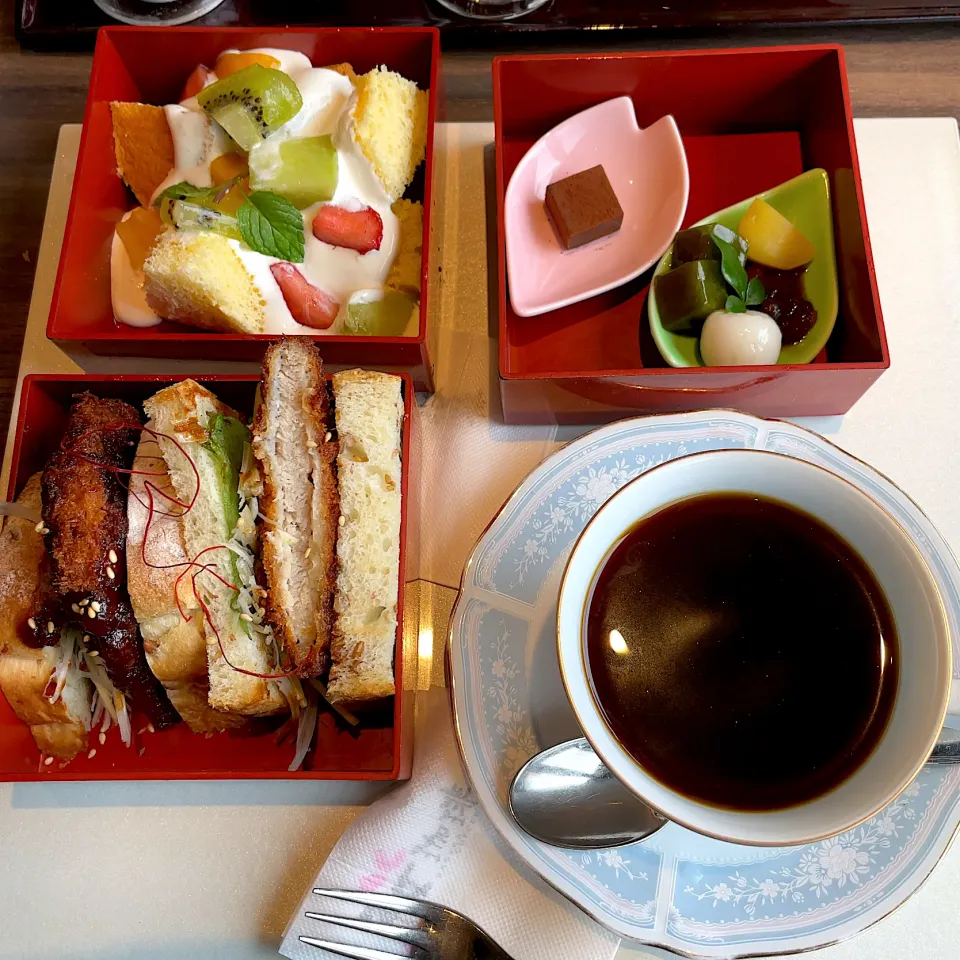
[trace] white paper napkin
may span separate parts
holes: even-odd
[[[311,885],[401,894],[450,906],[475,921],[516,960],[557,960],[560,956],[585,960],[612,960],[619,940],[529,873],[506,849],[476,802],[465,780],[453,732],[448,690],[435,688],[421,694],[418,703],[416,754],[412,779],[375,803],[346,832]],[[297,940],[300,935],[356,942],[351,932],[304,918],[304,911],[349,915],[350,911],[334,900],[317,897],[308,890],[287,928],[279,953],[292,960],[319,960],[324,953]]]

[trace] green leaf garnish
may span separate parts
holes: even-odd
[[[735,291],[741,300],[745,299],[748,281],[746,271],[734,246],[714,233],[713,240],[721,253],[721,270],[725,280]]]
[[[715,237],[728,243],[737,251],[737,255],[741,265],[745,265],[747,257],[745,241],[733,230],[721,224],[714,224],[712,233]]]
[[[741,313],[746,312],[746,306],[741,298],[734,295],[729,295],[725,303],[725,308],[728,312],[735,313]]]
[[[746,306],[754,306],[762,304],[766,297],[764,286],[758,277],[753,277],[749,282],[746,289]]]
[[[226,539],[233,537],[239,518],[239,500],[238,491],[244,445],[250,441],[250,429],[238,419],[217,413],[211,415],[208,421],[208,437],[203,446],[210,456],[216,482],[215,493],[221,500],[226,529]],[[236,555],[231,551],[226,551],[230,582],[239,588],[241,581]],[[235,591],[230,600],[231,609],[238,613],[242,612],[238,604],[238,595]],[[241,620],[241,626],[250,636],[249,624]]]
[[[237,213],[237,219],[243,242],[253,251],[293,263],[301,263],[304,259],[305,245],[303,217],[299,210],[289,201],[275,193],[267,191],[252,192]]]

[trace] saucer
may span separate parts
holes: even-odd
[[[522,832],[508,811],[507,792],[514,773],[536,751],[581,734],[563,690],[556,654],[555,627],[559,583],[570,550],[587,521],[614,491],[650,467],[696,451],[743,448],[769,450],[814,462],[859,486],[907,529],[932,572],[945,605],[954,645],[954,674],[960,674],[960,569],[945,541],[918,507],[886,478],[822,438],[799,427],[723,410],[623,420],[577,439],[537,467],[507,501],[467,561],[450,628],[450,663],[456,726],[466,767],[479,801],[504,840],[533,871],[600,922],[622,936],[692,957],[717,958],[774,955],[817,949],[857,933],[892,912],[918,888],[946,850],[960,822],[960,767],[928,765],[896,801],[861,826],[831,839],[795,847],[755,848],[706,838],[672,823],[640,843],[602,851],[569,851],[543,844]],[[830,677],[826,670],[823,688],[810,690],[811,709],[829,709]]]
[[[674,117],[667,115],[645,129],[639,129],[631,97],[623,96],[597,104],[565,120],[540,138],[520,160],[505,192],[504,217],[509,294],[514,311],[521,317],[538,316],[618,287],[650,268],[668,247],[684,219],[689,191],[689,176],[684,148]],[[572,251],[563,250],[543,206],[546,187],[552,182],[601,164],[624,212],[620,231]]]

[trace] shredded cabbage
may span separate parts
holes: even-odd
[[[96,691],[92,700],[93,708],[92,727],[103,718],[102,732],[106,732],[114,722],[119,728],[122,741],[128,747],[132,745],[132,732],[128,705],[124,696],[111,681],[99,657],[94,656],[81,645],[80,650],[89,678],[93,683]]]
[[[68,673],[74,668],[77,658],[76,651],[78,636],[77,630],[66,628],[61,631],[60,641],[57,647],[57,661],[51,679],[54,683],[54,692],[47,698],[51,704],[55,704],[60,698],[68,677]]]
[[[359,722],[358,718],[349,711],[338,704],[331,702],[327,697],[327,689],[325,684],[317,678],[311,678],[309,682],[331,709],[335,712],[346,722],[352,726],[357,726]]]
[[[82,668],[83,647],[80,641],[81,631],[69,627],[62,630],[60,641],[56,648],[57,659],[48,684],[53,683],[55,688],[48,698],[49,703],[54,704],[59,700],[68,681],[86,684],[88,678]],[[96,694],[94,694],[88,709],[84,710],[79,718],[85,730],[90,730],[92,722],[92,711]]]
[[[316,729],[318,713],[317,697],[316,692],[309,689],[305,692],[297,680],[300,693],[305,697],[306,707],[299,712],[295,754],[288,768],[290,772],[298,770],[302,764],[312,743]]]

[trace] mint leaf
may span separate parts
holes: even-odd
[[[725,280],[735,291],[741,299],[745,298],[747,285],[747,275],[743,265],[740,261],[738,253],[734,246],[721,238],[714,233],[713,240],[721,253],[721,270]]]
[[[763,285],[759,277],[754,277],[749,282],[746,289],[746,306],[753,306],[762,304],[766,297],[765,290]]]
[[[725,303],[725,308],[728,312],[735,313],[742,313],[746,312],[746,307],[742,299],[733,295],[729,295]]]
[[[305,246],[303,217],[299,210],[289,201],[275,193],[267,191],[252,192],[237,213],[237,220],[244,243],[253,251],[293,263],[303,263]]]

